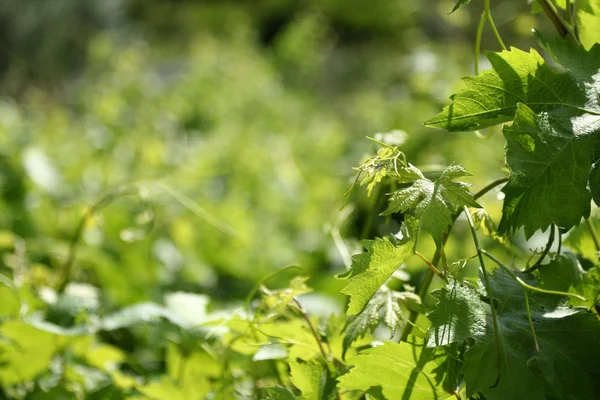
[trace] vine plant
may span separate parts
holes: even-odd
[[[475,131],[503,123],[508,177],[492,182],[474,195],[460,178],[470,175],[461,165],[449,165],[437,179],[431,179],[409,162],[400,148],[381,142],[377,154],[360,166],[357,181],[370,192],[385,181],[393,188],[384,215],[399,214],[403,222],[400,234],[363,242],[367,252],[354,257],[350,271],[342,277],[349,279],[342,292],[350,296],[345,346],[379,325],[380,308],[407,296],[389,290],[384,284],[409,257],[416,255],[429,266],[402,329],[399,343],[389,342],[361,353],[349,363],[355,366],[339,379],[342,388],[365,390],[378,385],[384,398],[440,398],[446,396],[493,399],[598,398],[600,394],[600,322],[594,309],[600,289],[597,269],[582,270],[577,256],[561,243],[565,233],[587,227],[598,252],[600,248],[591,215],[591,203],[600,204],[600,46],[590,24],[600,24],[600,2],[536,2],[559,33],[553,38],[534,31],[538,43],[558,65],[552,66],[535,50],[524,51],[506,47],[492,18],[489,0],[485,1],[475,41],[475,77],[463,78],[467,88],[451,96],[452,103],[425,125],[453,132]],[[510,266],[482,246],[474,218],[488,217],[476,200],[501,184],[504,195],[501,220],[496,231],[490,224],[487,230],[507,241],[521,229],[528,240],[536,232],[549,230],[547,246],[534,264]],[[477,283],[461,280],[443,251],[447,240],[461,213],[469,227],[481,278]],[[481,37],[487,22],[502,51],[485,53],[493,69],[479,73]],[[419,250],[419,236],[430,234],[437,248],[430,262]],[[399,315],[390,305],[383,313],[386,324],[395,330]],[[430,293],[439,301],[432,311],[424,311],[421,301]],[[430,324],[427,331],[415,329],[418,317],[425,314]],[[443,288],[429,292],[434,278],[443,280]],[[470,1],[460,0],[452,12]],[[551,252],[557,235],[559,245]],[[407,358],[413,364],[406,370]]]
[[[596,310],[600,288],[600,273],[597,267],[600,244],[593,219],[592,204],[600,205],[600,43],[600,0],[537,0],[535,4],[548,17],[558,34],[551,37],[535,32],[539,44],[554,61],[551,65],[535,50],[524,51],[506,47],[493,20],[489,0],[485,0],[475,42],[475,76],[463,79],[467,88],[453,95],[451,104],[425,124],[452,132],[476,131],[503,123],[508,176],[489,183],[474,194],[462,179],[470,175],[461,165],[450,165],[435,177],[412,165],[400,147],[377,140],[379,151],[358,168],[357,185],[366,187],[367,194],[392,188],[384,213],[402,222],[398,233],[362,242],[366,251],[352,257],[343,253],[350,269],[338,278],[347,282],[342,292],[350,297],[346,316],[317,317],[303,295],[310,291],[303,276],[294,277],[286,289],[269,288],[272,279],[297,267],[282,268],[255,286],[242,307],[214,312],[207,308],[209,298],[194,293],[170,292],[163,303],[140,303],[105,315],[71,280],[85,224],[99,211],[123,196],[141,194],[141,184],[113,190],[87,210],[75,230],[56,283],[39,282],[27,266],[24,242],[16,241],[11,259],[15,269],[11,279],[0,273],[0,398],[103,399],[273,399],[277,400],[440,399],[600,399],[600,321]],[[514,265],[480,239],[484,233],[508,245],[521,230],[526,238],[546,230],[548,241],[536,260]],[[149,338],[146,347],[164,351],[164,372],[144,371],[137,359],[102,338],[124,329]],[[466,227],[473,245],[470,263],[477,263],[479,279],[467,280],[462,272],[468,260],[452,260],[444,250],[454,227]],[[402,291],[392,289],[391,277],[406,278],[402,265],[413,256],[428,267],[416,290],[406,285]],[[231,236],[233,232],[188,198],[162,183],[159,187],[201,218]],[[500,186],[504,194],[501,219],[496,229],[479,201]],[[487,23],[502,51],[485,53],[493,69],[479,72],[481,37]],[[583,251],[576,242],[587,234],[596,252]],[[55,297],[35,294],[41,285],[53,285]],[[423,249],[426,236],[431,237],[436,249],[431,258]],[[377,342],[383,324],[396,340]],[[345,247],[338,227],[331,230],[337,247]],[[453,11],[470,2],[460,0]]]

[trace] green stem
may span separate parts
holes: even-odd
[[[506,182],[508,182],[509,178],[508,177],[504,177],[496,180],[492,182],[483,188],[478,192],[473,195],[474,199],[476,200],[483,196],[496,187]]]
[[[520,285],[524,288],[528,289],[532,291],[546,294],[572,297],[577,298],[583,301],[587,301],[586,298],[577,294],[565,292],[551,290],[541,289],[542,288],[532,286],[526,283],[520,278],[507,266],[494,256],[485,250],[481,249],[482,253],[484,254],[498,265],[503,269]]]
[[[435,274],[432,269],[428,269],[424,277],[418,294],[421,299],[424,299],[434,278]],[[415,311],[410,311],[407,325],[406,325],[399,340],[405,342],[410,334],[415,323],[419,313]],[[504,177],[496,180],[487,185],[472,196],[476,200],[483,196],[496,187],[508,181],[508,177]],[[441,248],[443,249],[448,239],[449,234],[456,220],[462,212],[461,208],[452,216],[452,223],[447,233],[443,236]],[[442,252],[438,247],[431,261],[432,265],[437,266],[440,260]]]
[[[529,322],[533,337],[537,354],[539,355],[539,347],[531,315],[530,307],[528,297],[527,291],[525,290],[524,289],[525,304]]]
[[[479,75],[479,62],[481,45],[481,41],[486,18],[486,12],[484,11],[481,16],[480,19],[477,30],[475,43],[474,54],[474,61],[475,75]]]
[[[555,234],[555,225],[551,223],[550,228],[550,233],[548,241],[546,246],[543,252],[535,264],[531,267],[525,270],[524,272],[529,273],[534,271],[540,267],[542,262],[549,252],[554,242]]]
[[[482,272],[487,293],[490,301],[493,326],[496,349],[497,376],[495,382],[491,387],[495,387],[498,383],[500,379],[501,364],[500,355],[500,342],[497,323],[497,317],[493,294],[487,271],[485,265],[481,247],[478,239],[477,234],[469,209],[465,205],[464,212],[470,228],[471,233],[476,249]]]
[[[308,314],[299,301],[295,296],[293,300],[298,310],[302,315],[310,329],[314,338],[318,345],[320,351],[325,360],[330,361],[330,358],[327,354],[325,350],[321,339]]]
[[[600,241],[597,232],[593,223],[588,217],[586,220],[586,224],[591,235],[597,252],[600,251]]]
[[[490,0],[485,0],[484,5],[484,12],[486,15],[487,20],[498,43],[502,49],[503,50],[507,50],[507,48],[504,43],[497,29],[491,14],[490,5]]]
[[[566,0],[566,22],[572,26],[573,24],[573,5],[570,0]]]
[[[415,250],[414,254],[418,256],[420,258],[427,264],[431,271],[432,271],[441,279],[447,282],[448,280],[423,254]]]
[[[538,0],[538,3],[546,15],[550,20],[562,38],[569,36],[577,45],[579,42],[571,27],[568,25],[558,13],[556,9],[550,0]]]

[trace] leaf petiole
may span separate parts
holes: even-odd
[[[477,252],[484,280],[485,287],[490,300],[493,326],[496,349],[497,376],[495,383],[490,387],[494,387],[498,385],[500,378],[501,365],[500,356],[500,342],[497,323],[497,317],[492,290],[482,254],[484,250],[480,246],[475,227],[468,207],[464,206],[464,212],[469,225],[472,236]]]
[[[572,293],[557,291],[544,289],[532,286],[526,283],[514,273],[511,269],[490,253],[482,248],[481,252],[493,261],[499,266],[505,270],[512,278],[524,288],[537,292],[546,294],[564,296],[572,297],[577,298],[583,301],[588,301],[585,297]]]

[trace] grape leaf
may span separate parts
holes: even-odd
[[[600,159],[596,159],[590,171],[589,181],[591,194],[594,201],[597,206],[600,205]]]
[[[475,202],[472,195],[467,188],[471,185],[461,182],[454,182],[454,179],[471,175],[460,165],[451,165],[445,169],[439,179],[432,181],[424,177],[422,173],[409,163],[408,166],[400,169],[400,175],[399,182],[404,183],[411,183],[409,187],[399,189],[391,195],[389,208],[381,214],[386,215],[398,212],[405,212],[413,209],[415,217],[420,221],[421,227],[429,232],[438,246],[440,246],[444,235],[453,221],[452,216],[459,207],[466,206],[481,208],[479,204]]]
[[[383,321],[390,330],[391,334],[389,338],[393,337],[400,322],[404,319],[400,307],[400,303],[404,303],[408,307],[414,308],[414,305],[421,305],[421,298],[413,292],[400,292],[391,290],[384,285],[371,299],[361,313],[357,315],[348,323],[343,342],[343,357],[350,347],[352,343],[369,332],[373,332],[379,325],[381,321],[381,311],[383,311]]]
[[[318,400],[327,399],[325,384],[327,373],[322,365],[316,361],[307,361],[299,359],[290,361],[290,379],[294,386],[301,391],[303,399],[310,400]]]
[[[585,48],[589,48],[596,43],[597,43],[600,37],[600,0],[576,0],[577,18],[578,37],[580,41]]]
[[[498,269],[490,277],[490,284],[498,310],[498,329],[500,360],[500,379],[496,387],[491,387],[497,379],[496,346],[490,313],[483,322],[481,310],[489,306],[486,301],[477,297],[473,288],[468,285],[454,281],[437,294],[441,300],[437,310],[431,314],[431,335],[440,339],[429,342],[429,346],[461,341],[470,336],[475,342],[466,353],[463,369],[468,397],[480,391],[487,399],[544,399],[547,392],[556,395],[568,393],[575,398],[594,398],[598,393],[595,386],[600,377],[600,367],[596,361],[600,354],[600,346],[596,340],[600,335],[600,321],[596,320],[592,313],[579,309],[564,307],[565,299],[559,296],[529,292],[531,315],[539,346],[537,354],[525,306],[523,289],[503,269]],[[521,279],[531,284],[535,284],[531,279],[521,274]],[[453,292],[459,300],[458,307],[453,306]]]
[[[350,279],[348,284],[340,292],[350,296],[350,301],[347,314],[351,315],[360,313],[369,301],[378,290],[414,251],[414,233],[416,229],[416,222],[408,216],[404,223],[409,234],[401,239],[394,236],[390,236],[373,240],[366,240],[362,242],[367,252],[353,256],[353,263],[350,271],[341,277]]]
[[[538,270],[539,272],[540,287],[547,289],[577,293],[585,297],[587,301],[574,298],[570,299],[569,303],[575,305],[581,305],[590,308],[595,304],[597,298],[600,293],[600,270],[596,268],[586,272],[581,267],[575,254],[568,252],[563,252],[562,254]]]
[[[566,115],[551,114],[543,112],[538,116],[525,105],[519,103],[514,123],[503,128],[506,141],[506,160],[511,172],[510,180],[502,190],[505,194],[502,220],[499,225],[499,231],[503,233],[513,232],[521,226],[525,226],[525,234],[528,239],[537,229],[546,230],[552,222],[565,229],[578,225],[582,217],[588,217],[590,213],[591,192],[587,187],[597,133],[600,126],[600,118],[588,115],[570,118]]]
[[[498,53],[485,53],[494,69],[481,72],[480,76],[463,78],[467,88],[452,96],[453,102],[435,117],[425,122],[425,125],[444,129],[455,132],[476,130],[513,120],[518,103],[523,103],[536,112],[546,109],[564,106],[577,109],[585,105],[587,97],[571,74],[555,72],[546,64],[541,56],[533,49],[528,53],[512,47],[511,50]]]
[[[11,320],[3,323],[0,327],[0,370],[0,386],[4,386],[13,385],[31,380],[49,370],[52,357],[59,348],[57,336],[40,330],[31,325],[22,322],[17,320]]]
[[[546,39],[538,34],[538,41],[554,56],[567,72],[554,72],[534,49],[528,53],[517,49],[487,55],[494,69],[464,80],[468,88],[452,96],[453,103],[425,124],[430,126],[444,128],[450,131],[474,130],[504,122],[515,121],[511,126],[505,126],[507,165],[511,172],[509,181],[503,190],[506,195],[499,234],[511,233],[523,226],[528,238],[538,229],[545,230],[552,222],[566,230],[578,224],[581,218],[589,216],[591,195],[588,186],[595,149],[600,138],[600,44],[586,51],[564,40]]]
[[[443,390],[435,384],[434,370],[438,363],[432,362],[433,349],[426,348],[420,339],[411,338],[412,343],[400,343],[386,342],[382,345],[365,351],[359,355],[349,360],[349,364],[354,366],[349,373],[339,377],[339,387],[351,390],[367,391],[372,387],[381,386],[385,399],[434,399],[443,397]]]
[[[437,346],[442,346],[457,342],[459,343],[472,336],[477,332],[485,331],[487,314],[485,306],[480,300],[480,294],[477,289],[468,282],[460,282],[453,279],[449,279],[449,284],[442,288],[431,293],[439,299],[436,309],[427,315],[432,323],[430,330],[428,346],[432,347]]]

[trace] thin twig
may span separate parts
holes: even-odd
[[[475,200],[476,200],[486,194],[493,189],[498,186],[506,182],[508,182],[509,178],[510,177],[506,177],[495,180],[486,186],[476,193],[473,196]],[[460,212],[462,211],[461,209]]]
[[[495,342],[496,346],[497,375],[495,383],[490,387],[495,387],[499,383],[501,367],[500,354],[500,342],[497,323],[497,318],[492,289],[489,280],[488,273],[486,269],[480,244],[478,239],[476,230],[468,207],[464,206],[464,210],[470,229],[471,233],[477,252],[481,268],[488,297],[489,297],[490,301]]]
[[[533,337],[537,354],[539,355],[539,345],[537,340],[537,336],[535,330],[532,319],[531,314],[528,297],[527,290],[524,290],[525,304],[529,322]]]
[[[507,48],[504,43],[497,29],[491,14],[490,4],[490,0],[485,0],[484,5],[484,12],[486,15],[489,24],[496,39],[502,50],[507,50]]]
[[[475,75],[479,75],[479,62],[481,46],[481,41],[486,18],[486,12],[484,11],[481,16],[477,30],[475,43],[474,54],[474,63]]]
[[[600,252],[600,241],[597,232],[593,223],[589,218],[586,218],[586,223],[591,235],[597,252]]]
[[[578,295],[579,294],[557,291],[544,289],[537,287],[532,286],[526,283],[519,277],[506,265],[486,250],[482,249],[481,252],[493,261],[503,269],[518,283],[524,288],[537,292],[546,294],[572,297],[577,298],[583,301],[588,301],[585,297]]]
[[[548,241],[545,248],[543,252],[535,264],[529,268],[524,271],[524,272],[529,273],[534,271],[540,267],[542,262],[549,252],[554,242],[555,234],[555,225],[551,223],[550,228],[550,233]]]
[[[424,261],[428,266],[439,278],[447,282],[447,278],[421,253],[415,250],[414,254],[416,255]]]
[[[579,42],[571,27],[568,25],[558,13],[556,9],[550,0],[538,0],[538,3],[546,15],[550,20],[562,38],[569,36],[577,45]]]
[[[331,358],[327,354],[325,350],[321,339],[317,331],[308,314],[299,301],[295,296],[293,300],[296,305],[299,312],[300,312],[307,323],[311,331],[314,338],[318,345],[319,349],[325,360],[329,360]]]

